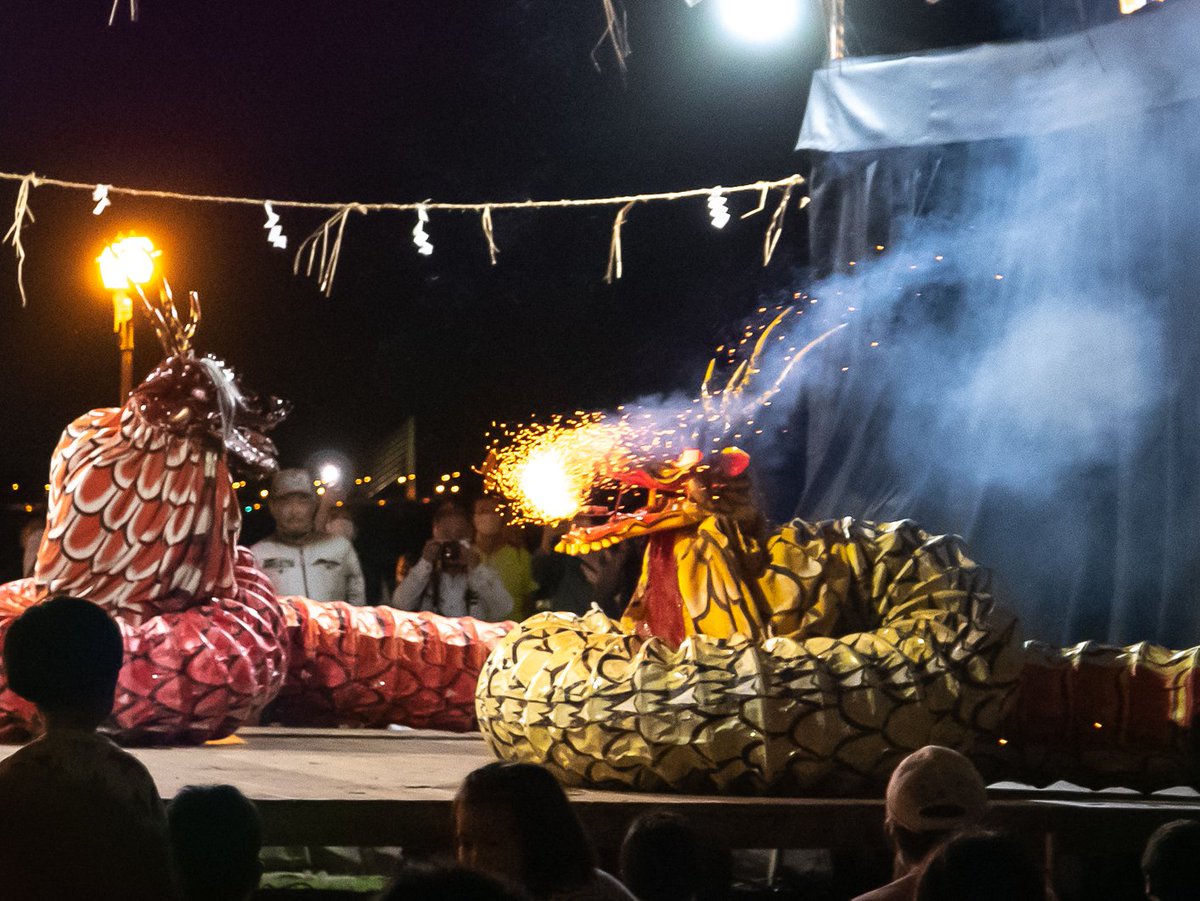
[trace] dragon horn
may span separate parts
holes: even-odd
[[[716,366],[716,357],[709,360],[707,369],[701,385],[701,396],[703,403],[703,412],[706,419],[714,413],[712,401],[713,396],[712,383]]]

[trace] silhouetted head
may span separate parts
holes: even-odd
[[[904,759],[892,774],[886,791],[885,828],[902,866],[908,869],[920,862],[932,848],[957,832],[976,826],[986,813],[988,802],[985,784],[973,764],[962,754],[945,747],[930,745],[919,749]]]
[[[458,863],[520,885],[538,898],[582,886],[593,877],[594,852],[561,786],[547,770],[533,764],[495,762],[475,770],[466,777],[453,802]]]
[[[951,838],[932,853],[926,862],[915,895],[916,901],[1037,901],[1046,897],[1046,880],[1029,851],[1017,837],[994,832],[964,832]]]
[[[528,896],[515,886],[504,883],[484,873],[460,867],[406,867],[376,901],[527,901]]]
[[[28,609],[11,624],[4,639],[3,659],[9,685],[17,694],[35,704],[52,726],[55,719],[69,719],[73,725],[88,728],[98,727],[112,711],[115,689],[124,658],[124,645],[119,627],[102,608],[86,600],[60,595]]]
[[[707,896],[716,882],[715,855],[704,847],[699,837],[684,816],[666,810],[645,812],[633,822],[626,834],[620,852],[620,879],[640,901],[689,901]]]
[[[1177,901],[1194,898],[1200,883],[1200,821],[1188,820],[1177,820],[1159,827],[1148,841],[1141,862],[1147,897],[1156,901]]]
[[[168,813],[172,849],[183,901],[240,901],[249,897],[258,886],[262,870],[259,858],[262,843],[260,818],[254,804],[232,785],[187,786],[171,802]]]

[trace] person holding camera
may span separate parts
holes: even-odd
[[[479,553],[471,546],[471,521],[463,510],[453,506],[446,506],[435,512],[432,538],[425,545],[420,559],[397,586],[393,594],[391,606],[403,610],[432,612],[449,617],[468,616],[487,621],[502,621],[509,616],[513,607],[513,600],[496,571],[481,560]]]

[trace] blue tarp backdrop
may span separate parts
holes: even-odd
[[[1168,0],[1165,5],[1074,36],[910,57],[836,62],[816,77],[799,146],[811,153],[811,329],[846,320],[851,326],[821,348],[808,367],[793,414],[790,446],[774,472],[801,473],[795,512],[808,519],[848,515],[885,520],[911,516],[930,530],[962,533],[973,557],[995,571],[997,594],[1020,613],[1028,636],[1064,644],[1087,639],[1126,643],[1147,639],[1179,648],[1200,643],[1200,90],[1200,4]]]

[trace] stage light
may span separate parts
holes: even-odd
[[[717,0],[718,13],[725,27],[740,38],[755,43],[768,43],[782,39],[797,26],[800,16],[799,0]]]
[[[333,463],[328,463],[321,466],[319,472],[320,480],[324,485],[335,486],[339,483],[342,475],[340,468]]]

